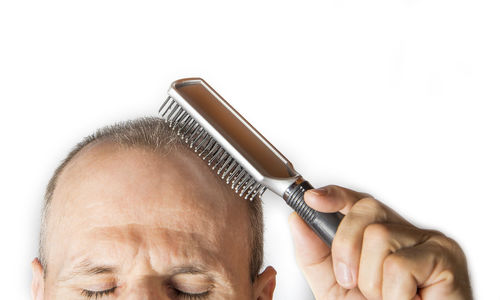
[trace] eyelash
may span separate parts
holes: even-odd
[[[81,294],[87,298],[92,300],[92,298],[97,299],[108,295],[114,292],[116,288],[117,287],[114,287],[108,290],[98,291],[82,290]],[[202,293],[194,294],[186,293],[176,289],[174,289],[175,294],[182,299],[189,300],[195,300],[206,299],[209,293],[209,291],[204,292]]]
[[[90,299],[95,298],[93,299],[97,299],[108,295],[114,292],[116,288],[117,287],[113,287],[113,288],[107,290],[99,291],[82,290],[81,294],[87,298]]]
[[[207,291],[202,293],[194,294],[186,293],[176,289],[173,289],[176,296],[180,297],[180,299],[191,300],[206,299],[210,291]]]

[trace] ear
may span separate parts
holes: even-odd
[[[32,268],[32,272],[33,276],[31,286],[31,291],[32,299],[35,300],[43,300],[44,296],[44,271],[42,266],[38,258],[36,258],[31,262]]]
[[[269,266],[260,274],[259,274],[253,284],[254,299],[259,300],[269,300],[273,298],[273,295],[276,284],[276,275],[277,273],[273,267]]]

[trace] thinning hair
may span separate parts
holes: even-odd
[[[60,175],[65,167],[83,148],[92,143],[103,141],[110,141],[121,146],[130,147],[142,146],[151,149],[152,151],[165,153],[183,147],[188,148],[179,136],[169,128],[163,119],[155,117],[143,117],[110,125],[99,129],[92,134],[86,137],[74,147],[56,169],[53,174],[46,188],[43,207],[39,246],[39,259],[45,271],[47,271],[47,259],[46,255],[47,251],[46,239],[47,233],[47,226],[50,213],[51,201]],[[262,202],[259,197],[255,197],[253,201],[245,201],[248,203],[250,224],[249,239],[251,253],[249,263],[251,280],[254,281],[262,265],[263,261],[263,223]],[[234,197],[239,197],[235,193]]]

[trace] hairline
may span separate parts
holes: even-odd
[[[45,276],[48,267],[46,247],[47,228],[50,215],[50,209],[54,192],[59,178],[68,165],[77,158],[80,154],[91,146],[106,141],[114,143],[127,149],[133,149],[141,146],[154,152],[165,154],[172,150],[176,151],[189,150],[176,134],[170,131],[162,119],[154,117],[143,117],[106,126],[99,129],[75,145],[55,170],[46,188],[42,213],[41,227],[39,241],[39,257]],[[248,205],[250,238],[250,276],[252,281],[255,280],[262,265],[263,255],[263,232],[262,207],[260,198],[257,197]],[[126,133],[132,135],[142,130],[141,134],[145,135],[135,140],[127,139]],[[157,126],[152,129],[157,132],[148,132],[143,128],[149,126]],[[158,140],[159,137],[167,137],[168,141]],[[147,139],[149,138],[157,139],[153,141]],[[163,133],[157,130],[165,130]],[[227,186],[221,181],[221,185]],[[121,133],[124,136],[117,136]]]

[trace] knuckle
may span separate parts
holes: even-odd
[[[360,199],[356,204],[356,206],[359,208],[363,208],[371,210],[379,210],[383,209],[383,206],[381,202],[372,197],[367,197]]]
[[[460,248],[460,247],[457,242],[450,238],[439,232],[435,233],[430,239],[432,241],[433,241],[441,247],[445,249],[453,249]]]
[[[395,255],[389,255],[384,261],[383,266],[383,270],[384,278],[392,278],[400,275],[404,273],[408,266],[405,258],[401,256]]]
[[[388,217],[388,213],[385,206],[379,201],[372,197],[361,198],[351,209],[351,214],[362,216],[369,216],[375,219],[373,221],[385,221]]]
[[[454,273],[450,270],[446,269],[446,270],[441,271],[439,275],[441,281],[446,282],[444,283],[452,284],[456,283],[455,277]]]
[[[389,240],[391,236],[391,232],[388,226],[384,224],[378,223],[373,223],[368,225],[365,229],[364,233],[363,240],[370,243],[371,242],[379,243],[380,242]]]
[[[339,189],[341,188],[337,185],[329,184],[331,185],[328,185],[324,186],[324,188],[333,190],[338,189]]]
[[[432,236],[427,243],[434,248],[434,252],[444,261],[444,265],[449,266],[455,266],[459,264],[463,264],[466,260],[465,255],[462,249],[459,244],[455,240],[444,235],[440,233]]]
[[[334,194],[338,193],[342,191],[341,187],[340,187],[336,185],[327,185],[322,187],[327,190],[328,190],[329,194]]]
[[[429,241],[430,242],[436,245],[436,247],[440,248],[441,251],[452,251],[459,250],[461,249],[458,243],[454,240],[438,231],[432,231],[430,236]]]

